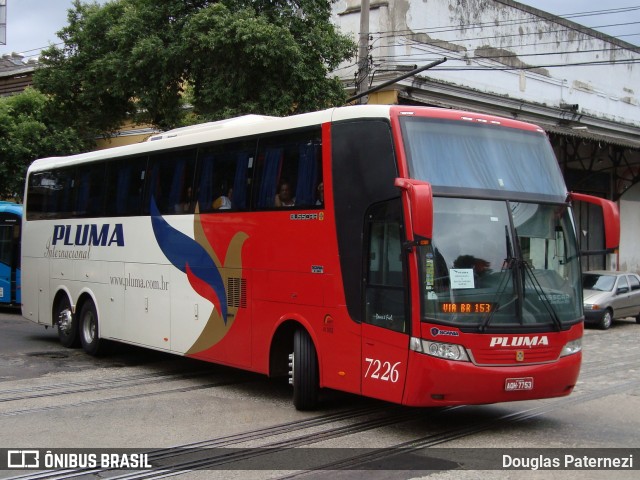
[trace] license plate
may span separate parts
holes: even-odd
[[[524,391],[533,389],[533,377],[526,377],[522,378],[510,378],[506,379],[505,384],[505,391]]]

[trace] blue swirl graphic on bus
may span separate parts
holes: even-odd
[[[198,293],[211,302],[220,309],[222,321],[227,324],[227,295],[222,277],[215,263],[207,251],[198,242],[170,226],[161,215],[153,198],[150,205],[152,227],[159,246],[166,257],[174,266],[190,277],[194,276],[213,290],[198,289]],[[217,298],[207,298],[213,295]]]

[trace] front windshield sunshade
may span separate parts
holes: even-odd
[[[552,201],[564,201],[567,194],[563,178],[549,141],[543,132],[515,129],[496,125],[414,117],[401,118],[404,143],[411,177],[429,182],[434,188],[434,193],[442,188],[470,189],[504,194],[509,193],[544,195]]]
[[[581,300],[579,258],[575,249],[574,229],[566,206],[491,200],[478,200],[436,197],[434,201],[434,237],[431,245],[420,247],[421,276],[423,296],[423,320],[431,322],[449,324],[481,331],[489,329],[512,328],[524,326],[562,328],[581,319]]]

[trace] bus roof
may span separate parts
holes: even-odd
[[[338,107],[320,111],[285,117],[278,117],[255,115],[248,115],[212,122],[174,129],[151,137],[145,142],[89,152],[65,157],[52,157],[36,160],[29,166],[29,171],[40,170],[86,162],[125,157],[223,140],[244,137],[317,125],[332,121],[341,121],[360,118],[390,118],[394,115],[419,114],[430,117],[454,120],[489,122],[509,127],[543,132],[538,126],[514,120],[487,115],[432,107],[385,105],[358,105],[356,106]]]
[[[174,129],[154,135],[148,138],[147,141],[154,141],[181,136],[188,134],[200,133],[220,129],[227,129],[233,126],[247,126],[254,125],[258,123],[267,122],[279,117],[255,115],[250,114],[237,117],[187,126]]]

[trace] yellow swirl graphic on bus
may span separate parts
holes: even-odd
[[[214,308],[205,326],[197,339],[185,354],[192,355],[200,353],[214,346],[229,332],[237,313],[238,306],[229,306],[227,301],[228,295],[227,288],[230,270],[237,276],[242,276],[242,262],[241,253],[244,242],[248,237],[244,232],[236,233],[227,246],[224,262],[220,261],[221,256],[212,245],[203,228],[201,216],[197,207],[194,217],[194,239],[193,239],[169,225],[159,212],[153,199],[150,206],[153,231],[159,246],[169,261],[177,268],[186,274],[189,282],[196,293],[212,303]]]

